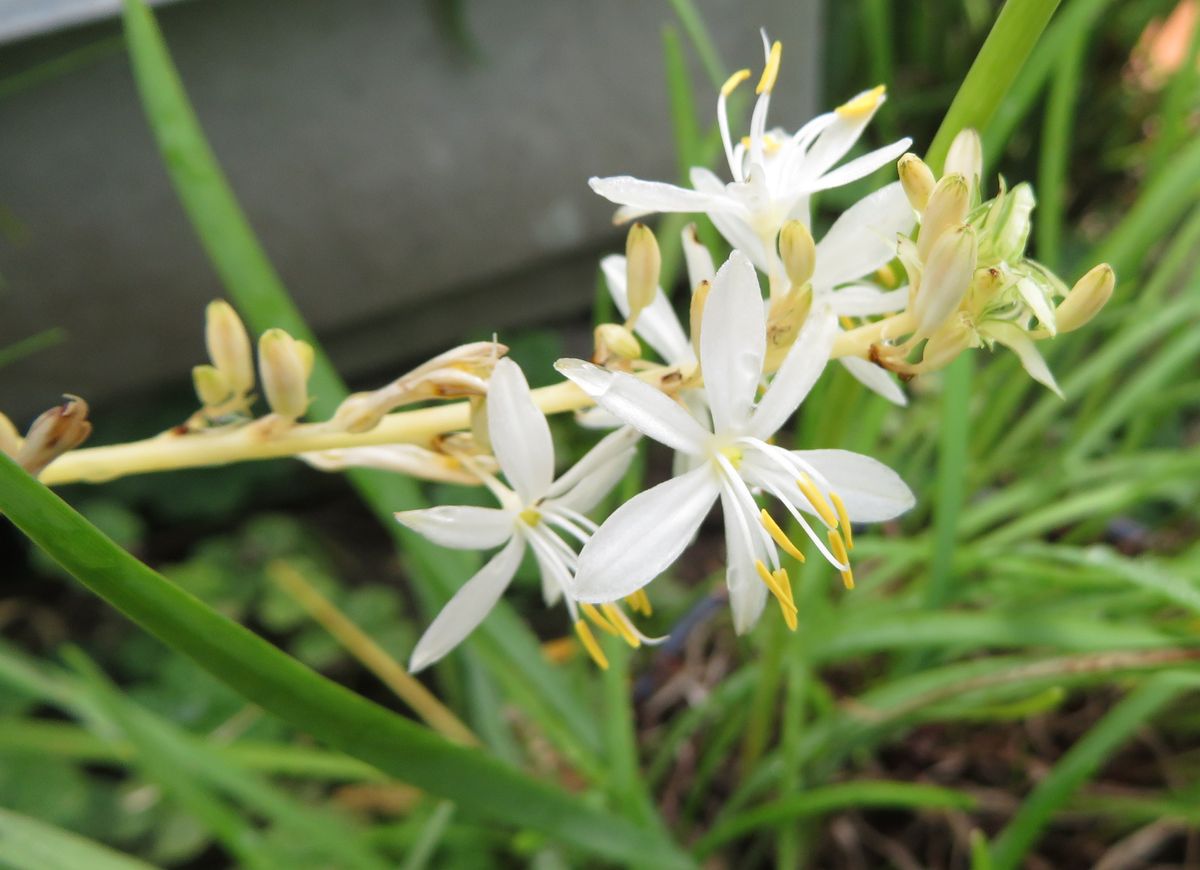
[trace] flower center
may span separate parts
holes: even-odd
[[[541,520],[542,515],[540,511],[533,507],[527,507],[518,514],[518,519],[530,527],[536,526]]]
[[[739,468],[744,458],[744,451],[739,447],[735,445],[726,445],[718,449],[717,453],[726,458],[735,470]]]

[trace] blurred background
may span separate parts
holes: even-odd
[[[812,598],[803,642],[781,647],[774,627],[739,642],[710,595],[722,557],[714,528],[656,594],[658,629],[678,631],[669,649],[635,660],[636,709],[647,780],[660,809],[684,842],[756,799],[744,773],[759,763],[766,791],[875,777],[938,784],[964,792],[973,803],[945,813],[852,808],[792,820],[782,848],[755,828],[712,847],[720,866],[786,866],[799,853],[811,867],[968,867],[973,830],[999,833],[1041,781],[1074,783],[1037,820],[1044,838],[1013,852],[1030,867],[1200,867],[1200,725],[1191,696],[1171,697],[1092,739],[1078,779],[1053,780],[1063,760],[1155,669],[1137,656],[1192,647],[1197,621],[1200,363],[1200,165],[1195,1],[1067,0],[984,137],[989,174],[1033,182],[1039,198],[1031,253],[1071,282],[1102,258],[1117,268],[1118,294],[1097,324],[1055,343],[1049,358],[1069,397],[1063,404],[1021,375],[1014,359],[977,353],[962,485],[963,519],[948,553],[936,550],[930,520],[946,493],[936,457],[946,413],[938,376],[910,384],[911,408],[899,411],[861,392],[838,371],[818,395],[829,420],[802,419],[797,436],[876,454],[902,471],[922,502],[912,517],[865,543],[860,595]],[[713,44],[697,41],[689,3],[361,2],[193,0],[156,6],[165,37],[207,136],[250,222],[299,306],[353,385],[375,386],[450,344],[499,334],[536,384],[550,382],[554,358],[587,352],[599,257],[624,245],[608,204],[587,190],[589,174],[672,179],[702,151],[678,134],[689,111],[706,132],[714,120],[713,68],[761,65],[760,25],[785,44],[771,120],[787,129],[881,81],[890,95],[859,149],[911,135],[918,154],[927,146],[1001,5],[993,0],[696,2]],[[8,0],[0,15],[0,407],[22,426],[66,390],[92,402],[96,444],[148,436],[184,420],[195,407],[187,372],[203,359],[202,309],[223,287],[180,206],[148,127],[129,68],[116,2]],[[540,839],[446,818],[442,807],[405,788],[377,782],[343,759],[276,751],[307,743],[93,600],[5,526],[0,532],[5,579],[0,602],[0,806],[172,867],[232,866],[230,836],[178,793],[90,701],[92,689],[60,666],[65,644],[81,647],[166,729],[244,749],[224,758],[238,771],[270,776],[294,798],[351,820],[382,853],[456,867],[482,860],[577,866]],[[344,482],[286,460],[64,488],[61,494],[116,540],[172,579],[324,672],[385,704],[396,701],[269,573],[282,559],[401,662],[426,619],[412,593],[413,566]],[[507,700],[472,655],[438,674],[438,690],[509,758],[569,783],[572,773],[519,702]],[[562,613],[544,611],[529,565],[513,600],[557,657]],[[288,866],[317,866],[276,815],[242,796]],[[787,711],[796,699],[825,730],[788,744]],[[822,196],[818,225],[888,175]],[[561,465],[587,446],[588,436],[556,420]],[[890,710],[882,724],[850,728],[856,703]],[[433,486],[433,500],[459,504],[480,494]],[[950,572],[950,592],[928,594],[930,571]],[[955,682],[988,670],[1000,689]],[[664,475],[664,456],[650,454],[647,475]],[[669,259],[679,225],[661,233]],[[1002,675],[1033,667],[1019,685]]]

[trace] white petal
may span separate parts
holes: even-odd
[[[749,433],[764,440],[773,436],[799,406],[819,377],[828,361],[837,330],[836,320],[828,309],[814,307],[762,399],[754,410]]]
[[[809,464],[823,476],[831,489],[841,497],[851,520],[864,523],[884,521],[896,517],[915,505],[915,497],[903,480],[889,467],[870,457],[849,451],[828,449],[792,451],[793,455]],[[821,481],[815,481],[823,493],[828,491]]]
[[[832,167],[852,148],[883,101],[882,100],[868,113],[854,113],[847,115],[835,112],[830,123],[823,127],[807,151],[802,162],[795,167],[796,181],[802,183],[805,187],[827,172]]]
[[[678,364],[695,362],[693,350],[674,310],[662,290],[658,288],[652,302],[641,311],[634,330],[669,364]],[[623,255],[611,255],[601,260],[601,267],[610,293],[622,317],[627,319],[629,312],[626,281],[626,261]]]
[[[744,634],[750,630],[760,617],[767,598],[768,589],[757,573],[752,544],[741,524],[744,520],[733,496],[722,489],[721,497],[726,539],[726,580],[733,619],[736,634]]]
[[[889,291],[882,291],[873,286],[851,284],[829,292],[823,296],[836,315],[856,317],[888,314],[900,311],[906,308],[908,303],[909,288],[905,286]]]
[[[610,429],[622,426],[623,421],[600,406],[594,406],[575,412],[575,422],[583,428],[590,429]]]
[[[550,499],[559,497],[576,486],[605,465],[632,449],[641,437],[639,432],[629,427],[623,427],[604,437],[573,466],[552,484],[546,493],[546,498]]]
[[[704,308],[700,339],[701,366],[716,433],[741,431],[747,423],[761,377],[766,340],[765,310],[756,272],[747,258],[736,249],[718,272]]]
[[[891,403],[901,406],[907,406],[907,396],[893,378],[883,369],[867,360],[856,357],[843,357],[838,360],[856,380]]]
[[[760,237],[748,222],[749,213],[742,207],[737,209],[709,211],[708,215],[717,229],[732,247],[745,253],[756,266],[768,273],[770,272],[771,259]],[[710,170],[700,167],[695,167],[690,172],[690,179],[697,190],[712,194],[725,196],[725,185]]]
[[[636,454],[636,450],[629,448],[596,468],[583,480],[566,493],[548,502],[548,507],[560,505],[581,513],[589,512],[614,489],[628,470],[630,464]]]
[[[905,138],[854,159],[832,171],[824,174],[808,188],[813,192],[842,186],[865,177],[882,167],[895,162],[897,158],[907,151],[912,143],[911,139]]]
[[[339,471],[354,467],[369,468],[404,474],[431,480],[478,485],[478,478],[451,457],[411,444],[383,445],[332,449],[300,454],[299,458],[311,466],[324,471]]]
[[[600,405],[628,424],[649,437],[675,449],[693,453],[701,453],[712,436],[677,403],[658,390],[629,374],[609,371],[581,360],[561,359],[554,365],[558,371],[575,383]]]
[[[524,549],[524,540],[519,536],[514,536],[507,546],[496,555],[464,584],[438,615],[417,644],[409,663],[409,670],[414,673],[439,660],[461,642],[487,615],[503,593],[519,566]]]
[[[497,363],[489,382],[487,405],[489,434],[494,454],[510,484],[527,505],[543,495],[553,480],[554,466],[554,450],[549,426],[544,415],[533,402],[528,385],[519,365],[505,357]]]
[[[403,525],[441,546],[457,549],[480,550],[496,547],[508,540],[514,534],[515,522],[514,516],[506,510],[474,506],[438,506],[434,508],[397,512],[394,517]]]
[[[862,198],[840,216],[817,245],[816,267],[812,280],[813,286],[818,292],[870,274],[896,257],[896,234],[907,234],[915,224],[914,214],[901,185],[896,182]]]
[[[600,527],[580,553],[579,563],[571,592],[580,601],[596,603],[615,601],[643,587],[675,561],[690,541],[717,497],[718,489],[712,465],[707,465],[667,481],[641,493],[618,508]]]
[[[712,281],[715,276],[715,269],[710,251],[699,239],[697,235],[695,224],[689,224],[682,232],[682,241],[688,277],[689,288],[694,290],[697,285],[704,281]]]
[[[1028,278],[1020,278],[1017,283],[1017,291],[1036,316],[1040,325],[1048,330],[1051,336],[1055,335],[1056,329],[1055,313],[1045,294],[1036,282]]]
[[[660,182],[646,181],[627,176],[603,178],[591,177],[589,184],[593,191],[617,204],[648,212],[701,212],[738,206],[723,195],[717,196]]]
[[[1031,377],[1051,390],[1061,398],[1065,398],[1046,362],[1036,348],[1033,342],[1023,330],[1012,324],[999,321],[990,321],[984,323],[979,330],[982,334],[995,340],[1008,347],[1016,353],[1023,367]]]

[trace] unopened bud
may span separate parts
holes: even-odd
[[[21,448],[22,440],[18,430],[8,417],[0,412],[0,452],[15,458]]]
[[[960,131],[952,142],[944,162],[944,174],[961,174],[974,191],[978,191],[983,171],[983,156],[981,138],[976,130],[969,128]]]
[[[312,362],[312,348],[295,339],[282,329],[275,328],[266,331],[260,338],[258,347],[260,376],[267,400],[273,412],[289,420],[295,420],[304,414],[308,405],[307,382]]]
[[[970,286],[976,268],[977,248],[975,231],[968,225],[963,224],[943,234],[929,255],[915,299],[913,312],[917,325],[916,334],[929,337],[957,309]]]
[[[360,392],[349,395],[339,404],[332,419],[334,426],[347,432],[356,433],[366,432],[378,425],[389,409],[380,402],[378,394],[374,392]]]
[[[193,383],[195,391],[203,407],[212,408],[219,406],[232,396],[232,390],[230,384],[225,374],[219,369],[211,365],[199,365],[192,368]]]
[[[1115,273],[1109,264],[1103,263],[1092,268],[1074,285],[1065,298],[1058,306],[1055,313],[1058,333],[1066,333],[1078,329],[1090,321],[1108,301],[1115,289]]]
[[[597,357],[604,359],[614,355],[625,360],[638,359],[641,355],[641,347],[635,336],[623,326],[613,323],[604,323],[595,327],[594,338]]]
[[[240,396],[251,390],[254,384],[254,372],[250,338],[241,320],[231,305],[221,299],[208,304],[206,311],[206,344],[209,356],[213,364],[225,377],[231,390]]]
[[[919,213],[923,213],[926,208],[936,183],[932,170],[916,155],[912,153],[905,153],[898,162],[897,169],[902,187],[913,209]]]
[[[994,229],[995,238],[994,245],[996,255],[1001,259],[1011,263],[1015,262],[1023,255],[1032,224],[1031,215],[1036,203],[1032,187],[1027,183],[1021,183],[1005,194],[1002,202],[998,203],[1000,209],[998,225]]]
[[[917,242],[918,246],[918,254],[922,261],[927,261],[933,248],[941,237],[951,229],[960,225],[966,220],[970,201],[970,190],[965,178],[959,174],[950,174],[942,177],[935,186],[923,215]]]
[[[779,252],[789,279],[793,287],[800,287],[810,281],[815,270],[816,248],[809,228],[800,220],[789,220],[783,226],[779,234]]]
[[[695,288],[692,295],[690,306],[690,336],[693,350],[698,360],[700,355],[700,339],[704,308],[711,288],[711,282],[702,280]]]
[[[91,435],[92,425],[87,419],[88,404],[80,398],[68,395],[65,402],[41,414],[30,427],[16,457],[17,462],[31,474],[36,475],[60,455],[82,444]]]
[[[790,347],[808,316],[812,302],[811,286],[793,286],[787,292],[771,303],[767,325],[767,333],[769,344],[776,348]]]
[[[952,320],[939,328],[930,336],[922,352],[920,367],[921,372],[934,372],[946,367],[964,350],[971,346],[974,339],[973,331],[965,324],[960,321]]]
[[[657,292],[661,268],[661,255],[657,241],[652,231],[645,225],[639,222],[631,227],[627,238],[626,249],[626,258],[627,296],[629,308],[628,323],[632,325],[642,310],[652,302]]]
[[[488,406],[485,396],[473,396],[468,400],[470,412],[470,428],[471,434],[478,449],[486,453],[492,453],[488,416]]]

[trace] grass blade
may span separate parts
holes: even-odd
[[[0,863],[18,870],[78,870],[85,867],[89,870],[153,870],[152,866],[73,833],[20,814],[0,808]]]

